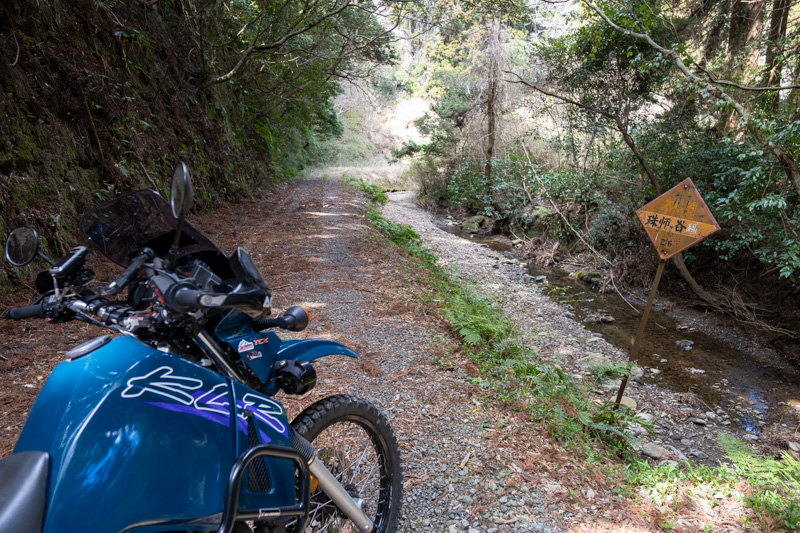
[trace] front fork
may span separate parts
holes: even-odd
[[[363,533],[370,533],[373,529],[374,524],[366,515],[362,510],[360,506],[315,455],[314,455],[308,465],[309,473],[317,479],[322,490],[332,501],[356,526]]]
[[[319,488],[325,493],[344,515],[351,520],[362,533],[371,533],[374,526],[373,522],[366,515],[358,504],[316,456],[313,445],[290,426],[289,434],[292,448],[307,460],[309,474],[315,477],[319,484]]]

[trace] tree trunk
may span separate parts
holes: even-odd
[[[495,140],[496,134],[495,106],[497,93],[497,79],[495,69],[496,62],[492,61],[493,65],[491,67],[488,83],[487,110],[487,139],[486,156],[485,175],[487,182],[491,183],[492,177],[492,159],[494,155]]]
[[[488,57],[488,64],[487,117],[487,136],[486,155],[485,176],[488,183],[492,184],[492,159],[494,156],[496,137],[496,107],[498,96],[499,66],[501,50],[500,49],[500,26],[499,22],[492,22],[492,28],[488,37],[489,41],[487,49]]]
[[[705,302],[713,306],[719,306],[720,302],[704,289],[697,282],[693,277],[684,263],[682,253],[677,253],[672,259],[673,264],[677,269],[681,276],[694,293]]]
[[[800,109],[800,89],[794,89],[791,90],[789,97],[789,104],[795,109]],[[793,79],[793,85],[800,85],[800,58],[798,58],[798,62],[795,68],[792,79]],[[791,121],[800,120],[800,111],[792,117]]]
[[[780,68],[776,68],[777,63],[777,59],[780,54],[780,41],[786,34],[790,4],[790,0],[774,0],[773,6],[770,19],[770,27],[766,51],[764,80],[763,78],[762,86],[779,86],[781,83],[781,77]],[[770,98],[770,107],[773,111],[776,110],[780,99],[777,91]]]
[[[656,192],[656,196],[659,196],[663,193],[659,182],[654,172],[638,148],[635,144],[633,139],[628,132],[626,124],[621,121],[618,115],[614,117],[614,118],[618,128],[622,135],[624,140],[632,151],[647,175]]]
[[[754,43],[759,41],[763,28],[764,10],[765,0],[734,0],[731,8],[726,63],[729,79],[740,79],[747,82],[743,77],[747,72],[756,68],[761,50]],[[731,132],[738,125],[739,117],[736,112],[723,112],[720,122],[723,131]]]
[[[741,74],[748,68],[756,68],[761,50],[757,47],[752,44],[759,41],[764,23],[765,0],[734,0],[731,10],[726,67],[732,74],[731,78],[736,78],[735,74]],[[744,54],[745,60],[742,64],[737,61]]]
[[[691,15],[696,21],[695,24],[699,27],[701,31],[707,27],[706,35],[702,50],[702,56],[700,60],[700,67],[706,68],[707,63],[713,60],[719,51],[726,37],[727,21],[727,17],[720,13],[716,13],[716,6],[722,3],[722,9],[726,14],[729,9],[728,5],[731,0],[707,0],[692,10]]]

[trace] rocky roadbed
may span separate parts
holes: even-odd
[[[545,435],[544,429],[521,415],[487,405],[485,390],[466,381],[466,362],[443,321],[411,294],[426,290],[426,273],[415,266],[364,221],[364,200],[337,180],[318,173],[282,187],[265,199],[217,209],[189,219],[228,253],[238,244],[250,251],[272,288],[277,311],[298,303],[311,311],[312,325],[299,335],[340,340],[363,355],[359,360],[332,357],[317,361],[318,387],[302,398],[279,396],[293,416],[317,398],[347,392],[367,398],[386,410],[401,444],[405,471],[402,531],[431,532],[465,531],[469,533],[575,531],[654,531],[663,514],[644,494],[633,501],[618,498],[607,480]],[[566,316],[563,308],[541,295],[518,262],[435,228],[430,215],[418,208],[408,194],[393,193],[383,215],[393,221],[412,225],[445,265],[492,293],[542,356],[553,359],[578,377],[586,375],[586,357],[625,358],[619,352]],[[101,332],[80,323],[54,325],[39,321],[1,322],[0,365],[0,456],[10,453],[29,408],[47,374],[71,346]],[[703,460],[714,456],[715,418],[689,400],[634,382],[628,393],[654,421],[659,460],[670,460],[693,454]],[[741,531],[734,519],[744,511],[721,504],[713,508],[695,506],[678,518],[679,530],[695,531],[708,521],[717,524],[714,531]],[[32,288],[28,285],[0,300],[3,309],[32,301]],[[105,266],[98,268],[99,277],[111,278],[117,271]],[[604,390],[598,400],[612,394]],[[95,253],[89,261],[100,262]]]

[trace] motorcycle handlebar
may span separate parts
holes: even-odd
[[[4,318],[19,320],[19,319],[36,318],[42,318],[46,316],[44,310],[44,302],[40,302],[32,305],[22,307],[18,307],[7,310],[4,314]]]
[[[155,254],[151,248],[144,248],[139,256],[134,259],[123,273],[114,281],[104,287],[103,293],[107,295],[114,295],[118,294],[134,279],[138,272],[149,260],[153,259]]]

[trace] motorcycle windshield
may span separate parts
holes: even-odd
[[[127,266],[144,247],[150,247],[159,257],[165,257],[173,243],[177,229],[177,221],[173,218],[170,205],[157,191],[147,189],[126,194],[94,207],[83,216],[80,223],[81,230],[88,240],[102,253],[112,261],[122,266]],[[179,257],[200,252],[210,252],[221,254],[220,250],[198,230],[185,220],[179,243]]]

